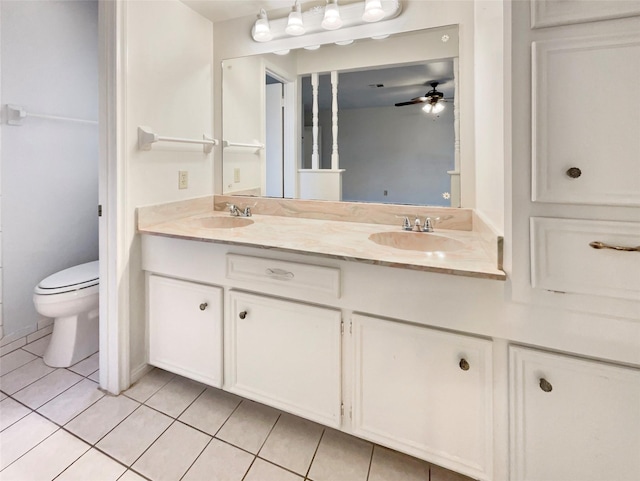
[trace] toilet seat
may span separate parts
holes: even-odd
[[[41,281],[34,290],[34,293],[40,295],[50,295],[68,293],[99,285],[99,261],[91,262],[75,266],[53,274]]]

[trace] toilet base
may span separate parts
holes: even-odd
[[[97,352],[99,347],[99,312],[98,308],[72,316],[54,318],[53,331],[50,342],[43,356],[44,363],[51,367],[69,367]]]

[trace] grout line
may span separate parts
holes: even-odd
[[[39,442],[34,445],[21,455],[13,461],[7,465],[2,468],[2,471],[6,470],[7,468],[15,463],[31,451],[36,447],[43,443],[46,440],[52,436],[62,428],[59,427],[49,435],[44,438]]]
[[[210,437],[209,441],[206,444],[199,454],[198,454],[194,460],[185,471],[181,477],[180,476],[179,481],[181,481],[195,464],[202,455],[207,448],[211,443],[214,438],[209,435]],[[186,425],[184,426],[189,426],[184,423],[181,423]]]
[[[72,462],[53,478],[53,481],[57,479],[66,471],[93,448],[90,445],[89,448],[76,459]]]
[[[327,428],[323,428],[321,435],[313,455],[305,476],[305,478],[308,478],[312,466],[318,451],[323,438]]]
[[[255,463],[257,457],[255,454],[254,457],[251,463],[241,479],[241,481],[243,481],[247,478],[246,477]]]
[[[372,443],[372,447],[370,459],[367,474],[366,481],[368,481],[371,471],[372,462],[375,449],[376,445]]]

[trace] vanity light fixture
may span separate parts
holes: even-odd
[[[334,43],[337,45],[344,46],[352,44],[355,41],[352,39],[347,39],[349,40],[337,41]]]
[[[343,23],[340,15],[340,11],[338,5],[337,0],[327,0],[327,4],[324,11],[324,17],[321,24],[322,28],[329,30],[335,30],[341,27]]]
[[[366,22],[376,22],[384,18],[385,14],[383,9],[381,0],[365,0],[365,7],[364,12],[362,16],[362,20]]]
[[[290,49],[286,49],[284,50],[274,51],[273,53],[277,55],[282,56],[286,55],[290,53]]]
[[[313,51],[314,50],[318,50],[320,47],[320,45],[316,44],[314,45],[310,45],[303,47],[304,49]]]
[[[383,34],[381,35],[376,35],[371,37],[371,39],[376,40],[382,40],[387,38],[391,35],[387,34]]]
[[[254,41],[261,42],[276,41],[306,35],[321,35],[320,44],[333,43],[338,39],[331,34],[334,30],[360,26],[373,22],[390,20],[398,16],[402,11],[402,0],[357,0],[342,6],[337,5],[339,0],[326,0],[325,6],[315,6],[306,11],[302,11],[300,0],[293,0],[294,2],[290,12],[287,16],[269,20],[266,11],[262,9],[250,32]],[[343,39],[348,39],[349,34],[339,36]]]
[[[303,35],[306,31],[303,21],[302,17],[301,8],[298,0],[296,0],[288,17],[287,25],[285,29],[285,32],[290,35],[296,36]]]
[[[257,19],[252,29],[252,36],[255,41],[260,42],[266,42],[272,40],[273,36],[270,27],[267,15],[265,9],[261,9]]]

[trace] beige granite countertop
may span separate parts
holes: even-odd
[[[310,254],[350,261],[417,270],[498,280],[506,279],[505,273],[497,267],[496,259],[488,252],[486,240],[478,231],[440,229],[436,228],[434,233],[403,232],[399,225],[391,225],[298,217],[254,214],[250,225],[230,228],[213,228],[203,226],[208,218],[230,218],[228,212],[201,209],[207,205],[203,200],[199,208],[173,209],[171,216],[158,215],[159,209],[144,208],[138,212],[138,231],[142,234],[156,235],[207,242],[213,242],[270,249],[301,254]],[[462,243],[463,247],[447,252],[436,251],[430,252],[406,250],[380,245],[369,239],[370,235],[383,232],[396,232],[408,236],[444,236]]]

